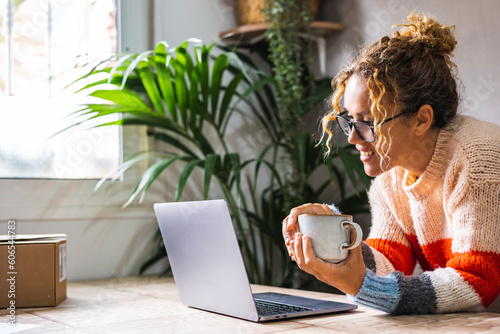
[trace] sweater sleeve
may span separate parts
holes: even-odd
[[[500,290],[500,213],[500,170],[497,165],[500,160],[500,152],[497,147],[479,156],[480,149],[466,150],[461,154],[468,157],[469,163],[458,162],[452,166],[453,170],[445,180],[443,195],[447,214],[451,219],[451,224],[453,228],[452,239],[445,242],[451,243],[451,253],[447,260],[445,269],[436,270],[429,275],[437,292],[438,302],[438,311],[465,310],[472,307],[486,309],[499,296]]]
[[[391,314],[423,314],[436,312],[436,295],[431,282],[427,276],[410,276],[414,270],[417,261],[412,249],[411,244],[398,222],[397,218],[384,200],[383,191],[388,185],[382,177],[375,180],[370,189],[369,195],[372,217],[372,226],[366,243],[362,244],[363,258],[367,269],[361,289],[356,296],[347,295],[350,301],[363,305],[378,309]]]
[[[385,276],[396,270],[409,275],[413,273],[416,262],[410,243],[406,235],[398,223],[397,219],[392,212],[387,204],[383,202],[382,189],[386,186],[383,179],[376,179],[373,183],[370,189],[369,195],[372,218],[372,225],[366,243],[362,245],[363,256],[366,267],[370,269],[376,274],[380,276]]]
[[[362,252],[364,261],[367,268],[362,287],[356,296],[347,295],[350,301],[394,314],[415,313],[435,313],[435,303],[419,305],[425,299],[435,300],[435,294],[429,279],[424,277],[419,278],[410,276],[413,272],[417,261],[413,253],[410,242],[398,222],[388,204],[384,202],[382,194],[384,187],[388,186],[382,178],[374,180],[369,193],[372,218],[372,226],[366,242],[362,244]]]
[[[484,310],[498,298],[500,290],[500,255],[498,251],[498,240],[500,236],[500,224],[491,222],[487,216],[500,206],[500,185],[482,184],[476,185],[470,187],[452,209],[454,230],[452,240],[446,241],[451,243],[452,253],[448,255],[445,267],[427,271],[418,276],[411,276],[395,266],[397,270],[385,276],[378,274],[379,262],[375,261],[375,268],[371,268],[367,265],[368,269],[361,288],[356,296],[347,296],[351,301],[378,309],[393,314],[419,314],[453,312],[472,310]],[[366,263],[370,253],[378,252],[374,247],[362,251]],[[497,208],[481,205],[489,201],[495,202]],[[384,248],[381,252],[391,252],[391,248]],[[375,246],[381,249],[380,245],[385,243],[381,241]]]
[[[500,214],[500,182],[495,181],[495,170],[478,174],[457,163],[454,171],[449,173],[443,189],[443,203],[448,223],[448,238],[427,244],[417,245],[427,257],[434,257],[433,263],[442,263],[442,265],[426,268],[423,274],[411,277],[410,265],[404,265],[404,261],[410,261],[414,264],[410,254],[405,255],[411,242],[402,242],[404,239],[391,212],[398,211],[387,207],[376,195],[377,187],[371,195],[373,226],[366,244],[371,247],[363,249],[365,264],[379,252],[383,257],[369,266],[361,288],[356,296],[348,296],[351,301],[378,309],[393,314],[421,314],[451,312],[473,310],[484,310],[498,298],[500,291],[500,226],[498,218]],[[386,260],[392,263],[395,270],[387,275],[380,273],[379,268]]]

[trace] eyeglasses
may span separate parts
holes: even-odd
[[[344,133],[348,136],[351,134],[353,127],[358,135],[361,139],[367,142],[375,142],[375,135],[373,123],[369,122],[357,121],[351,121],[340,115],[335,117],[337,123]],[[393,120],[405,114],[409,113],[409,111],[406,111],[386,119],[379,124],[380,126]]]

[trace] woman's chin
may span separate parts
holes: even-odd
[[[364,163],[364,170],[367,175],[371,177],[375,177],[383,173],[383,172],[380,167],[379,164],[368,163]]]

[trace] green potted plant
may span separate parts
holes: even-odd
[[[91,82],[82,89],[92,89],[89,95],[101,99],[102,102],[85,104],[75,115],[85,119],[77,121],[74,126],[89,120],[100,121],[97,126],[119,126],[142,125],[150,128],[154,139],[165,144],[165,150],[150,152],[138,152],[125,160],[119,171],[123,172],[129,167],[147,160],[151,165],[144,173],[124,206],[128,205],[138,197],[142,198],[161,173],[168,173],[172,166],[181,164],[182,168],[174,197],[176,201],[180,199],[187,182],[193,171],[199,168],[203,173],[203,198],[208,198],[213,179],[228,202],[251,281],[257,283],[280,285],[289,277],[293,270],[281,238],[281,223],[285,210],[284,195],[289,189],[281,168],[281,155],[283,139],[276,99],[273,78],[254,67],[250,58],[238,56],[237,52],[225,51],[215,55],[214,48],[191,40],[169,50],[165,43],[158,44],[156,49],[138,54],[118,56],[114,63],[99,69],[94,69],[83,78]],[[350,201],[343,194],[344,181],[334,160],[342,161],[353,180],[359,171],[355,166],[356,158],[347,150],[340,148],[338,152],[324,160],[320,149],[308,134],[300,133],[296,139],[299,155],[299,165],[306,178],[321,166],[327,166],[328,176],[319,188],[305,187],[309,192],[308,198],[315,199],[332,184],[338,185],[346,204]],[[267,132],[270,142],[257,157],[248,157],[229,149],[227,131],[236,113],[243,113]],[[157,253],[143,265],[143,269],[166,254],[160,241]],[[265,173],[271,179],[262,187],[261,179]],[[121,116],[118,120],[110,121],[105,118],[113,114]],[[238,107],[243,104],[247,106],[246,111]]]
[[[91,90],[90,96],[98,98],[103,102],[87,104],[73,115],[78,119],[72,127],[91,120],[101,126],[132,126],[141,125],[151,128],[155,140],[165,143],[166,149],[160,152],[138,152],[127,158],[119,168],[120,174],[132,166],[147,160],[152,164],[143,174],[124,206],[128,205],[139,196],[141,200],[158,176],[175,164],[183,164],[174,198],[179,201],[190,176],[195,168],[202,168],[204,175],[203,190],[204,198],[208,198],[210,187],[214,178],[229,205],[252,281],[262,282],[261,267],[258,262],[259,252],[257,248],[259,233],[255,233],[244,216],[253,214],[252,201],[242,191],[243,170],[256,162],[256,158],[246,159],[236,152],[231,152],[226,144],[226,134],[234,113],[238,111],[235,106],[240,103],[247,103],[257,122],[262,122],[271,137],[276,136],[268,123],[267,109],[259,106],[264,100],[253,102],[247,97],[270,78],[258,77],[255,83],[235,52],[223,52],[215,56],[213,52],[214,45],[207,46],[197,41],[190,40],[173,49],[168,49],[165,43],[159,43],[155,50],[134,54],[118,56],[113,65],[93,69],[78,81],[85,79],[89,82],[81,90]],[[161,245],[159,251],[145,266],[164,255]],[[110,115],[120,115],[119,120],[110,121],[106,118]],[[252,191],[256,188],[251,179],[247,179],[248,186]],[[266,160],[261,163],[277,173]],[[102,179],[98,184],[99,187],[106,179]],[[107,78],[102,79],[103,73]]]
[[[368,212],[366,191],[356,189],[357,178],[362,180],[365,190],[369,186],[370,178],[365,175],[358,157],[354,155],[351,146],[342,147],[329,156],[323,156],[323,146],[313,140],[311,134],[305,130],[304,117],[312,112],[315,106],[326,99],[332,93],[331,78],[315,79],[312,69],[313,61],[309,27],[314,15],[311,2],[307,0],[263,0],[259,7],[267,26],[265,42],[250,44],[241,43],[234,49],[242,59],[254,66],[248,54],[257,53],[268,65],[272,79],[269,90],[273,98],[272,109],[269,113],[274,115],[277,137],[267,148],[280,158],[272,161],[284,160],[288,169],[280,174],[281,180],[271,180],[270,185],[261,194],[262,212],[261,216],[270,221],[283,219],[292,207],[309,202],[321,202],[325,190],[334,186],[341,200],[337,203],[342,210],[351,214]],[[275,222],[267,225],[271,227],[273,239],[277,241],[277,247],[282,247],[281,226]],[[285,255],[284,261],[287,265],[288,281],[296,281],[297,269]],[[346,173],[354,188],[356,194],[347,197],[342,170]],[[328,175],[319,186],[313,187],[314,174],[321,169]],[[341,161],[344,168],[338,168],[334,160]],[[314,5],[316,11],[318,2]]]

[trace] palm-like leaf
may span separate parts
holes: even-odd
[[[286,176],[279,166],[284,148],[288,148],[282,127],[275,92],[275,82],[271,76],[258,70],[252,60],[246,54],[229,50],[215,56],[211,54],[214,44],[207,46],[195,40],[189,40],[170,50],[166,43],[159,43],[154,50],[119,57],[115,64],[102,69],[95,68],[77,81],[86,80],[84,89],[92,89],[89,95],[102,101],[85,105],[73,115],[78,119],[71,127],[91,120],[99,122],[96,126],[145,126],[153,130],[154,138],[166,146],[162,152],[139,152],[126,159],[123,164],[100,181],[96,187],[101,186],[107,178],[112,177],[111,184],[119,178],[130,168],[145,161],[151,161],[124,205],[129,205],[138,198],[141,202],[150,188],[162,173],[167,173],[171,166],[181,164],[182,168],[174,197],[175,201],[179,201],[192,174],[198,167],[203,173],[203,198],[209,198],[210,190],[215,183],[219,186],[228,202],[252,281],[258,283],[273,284],[274,257],[277,253],[287,269],[289,261],[281,239],[281,223],[286,211],[284,197],[290,189]],[[362,171],[359,160],[355,160],[348,149],[343,149],[323,160],[323,151],[306,132],[298,132],[296,140],[299,170],[305,184],[316,169],[323,165],[327,166],[328,178],[315,190],[306,183],[303,188],[306,199],[319,200],[321,193],[333,185],[340,190],[344,208],[363,210],[366,199],[360,191],[358,199],[345,197],[344,180],[334,161],[341,160],[354,187],[359,177],[365,185],[370,181]],[[226,132],[236,111],[267,132],[271,141],[257,157],[245,157],[228,149]],[[302,107],[322,101],[329,92],[326,87],[327,81],[323,80],[322,88],[311,93]],[[141,271],[165,254],[161,245],[157,254],[142,267]],[[268,177],[263,190],[261,174]],[[246,181],[244,190],[242,179]],[[107,73],[108,79],[102,78]],[[114,115],[119,117],[109,120]]]

